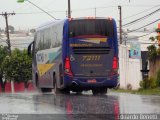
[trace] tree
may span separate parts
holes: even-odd
[[[35,29],[31,29],[30,31],[31,33],[35,33],[36,30]]]
[[[32,72],[31,67],[32,61],[30,55],[29,57],[26,50],[21,51],[18,49],[14,49],[16,50],[12,51],[12,55],[10,57],[6,57],[4,64],[6,78],[16,82],[24,82],[25,84],[25,88],[28,88],[28,81],[31,80]]]
[[[157,55],[157,49],[155,45],[151,45],[147,47],[148,51],[148,56],[149,60],[153,60],[154,61],[156,59]]]
[[[159,48],[155,48],[157,47],[155,45],[151,45],[147,47],[148,51],[148,53],[149,59],[154,61],[158,55],[160,55],[160,35],[156,36],[154,36],[153,38],[153,36],[149,38],[151,41],[156,41],[158,43],[159,47]],[[155,31],[160,34],[160,30],[158,27]]]
[[[11,33],[14,33],[14,27],[10,25],[9,24],[8,28]],[[6,27],[5,30],[6,32]]]
[[[6,79],[5,81],[4,79],[4,68],[3,64],[6,56],[7,56],[7,50],[8,50],[6,46],[4,46],[0,45],[0,82],[2,90],[3,93],[5,90]]]

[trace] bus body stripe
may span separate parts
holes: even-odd
[[[52,68],[55,64],[54,63],[52,64],[39,64],[37,65],[39,74],[40,77],[44,75],[48,70]]]

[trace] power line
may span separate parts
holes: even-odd
[[[80,9],[73,9],[72,12],[83,11],[88,10],[92,10],[90,9],[95,10],[95,8],[98,9],[102,9],[116,7],[118,6],[105,6],[107,7],[103,6],[101,7],[88,8]],[[129,7],[141,7],[144,6],[142,7],[150,6],[154,6],[152,5],[123,5],[122,7],[128,6]],[[28,13],[15,13],[20,15],[23,14],[39,14],[44,13],[44,11],[42,12],[33,12],[35,11]],[[59,12],[66,13],[66,10],[61,10],[59,11],[45,11],[45,13],[52,13]],[[144,12],[145,12],[150,10],[148,9],[144,11],[143,11],[132,16],[130,16],[123,19],[125,19],[135,16]],[[160,6],[160,5],[157,5],[151,8],[150,9],[151,9],[157,6],[157,7]],[[53,17],[52,14],[51,16]],[[37,5],[36,7],[38,7]]]
[[[91,9],[94,10],[95,8],[98,9],[104,9],[109,8],[116,7],[118,6],[105,6],[107,7],[103,6],[102,7],[98,7],[90,8],[78,9],[74,9],[72,10],[73,12],[78,11],[91,10]]]
[[[100,6],[98,7],[84,8],[80,9],[72,9],[72,12],[78,11],[87,10],[93,9],[94,11],[95,8],[98,9],[102,9],[115,7],[115,8],[118,6]],[[123,7],[127,7],[125,6],[130,7],[144,7],[153,6],[153,8],[157,6],[157,7],[160,6],[160,4],[158,5],[120,5]],[[58,11],[45,11],[49,13],[56,12],[66,12],[66,10],[60,10]],[[32,14],[42,13],[44,12],[32,12],[32,13],[16,13],[19,14],[31,14],[34,13]],[[151,7],[151,9],[152,9],[152,8]]]
[[[72,12],[80,11],[91,10],[91,9],[94,10],[95,8],[98,9],[102,9],[107,8],[116,7],[118,6],[109,6],[105,7],[99,7],[91,8],[77,9],[73,9]],[[18,14],[40,14],[45,12],[33,12],[35,11],[28,13],[15,13]],[[66,12],[66,11],[61,10],[59,11],[45,11],[48,13],[53,13],[58,12],[56,13],[61,12],[67,13]]]
[[[19,15],[24,14],[24,15],[27,14],[42,14],[43,13],[44,15],[44,12],[31,12],[27,13],[15,13]],[[46,12],[51,13],[60,12],[58,13],[63,12],[65,13],[67,11],[46,11]]]
[[[149,7],[153,6],[160,5],[160,4],[156,4],[148,5],[142,5],[138,4],[136,5],[122,5],[120,6],[127,7]]]
[[[158,19],[148,24],[138,28],[130,31],[126,33],[130,33],[136,31],[140,29],[145,28],[145,27],[157,22],[160,21],[160,19]]]
[[[155,32],[156,31],[152,31],[152,32],[139,36],[138,36],[134,38],[129,39],[127,40],[132,40],[136,39],[147,36]]]
[[[141,21],[142,20],[147,18],[148,17],[149,17],[154,14],[158,12],[159,10],[160,12],[160,8],[142,17],[132,21],[123,25],[123,27],[126,27]]]
[[[148,9],[144,10],[140,12],[127,17],[123,18],[123,20],[136,16],[142,13],[144,13],[153,9],[160,6],[160,5],[155,5],[157,6],[154,6]]]
[[[52,18],[56,20],[57,20],[57,19],[46,11],[41,8],[32,2],[28,0],[25,0],[36,7],[48,15]]]

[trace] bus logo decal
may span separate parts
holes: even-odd
[[[83,39],[85,40],[81,40],[79,41],[87,42],[91,43],[100,44],[100,40],[87,40]]]
[[[74,61],[75,59],[72,54],[70,57],[70,61]]]
[[[39,74],[41,77],[43,75],[54,66],[54,62],[53,64],[39,64],[37,65]]]
[[[80,41],[92,43],[99,44],[102,42],[107,42],[107,38],[88,38],[84,39],[80,39]]]

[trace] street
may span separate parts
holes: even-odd
[[[158,114],[160,113],[160,96],[152,96],[138,95],[122,93],[115,93],[109,92],[107,95],[103,96],[94,96],[89,92],[84,93],[81,95],[77,95],[73,93],[69,95],[58,94],[58,95],[52,94],[54,93],[43,94],[36,92],[38,93],[27,93],[5,94],[1,94],[0,97],[0,113],[2,114],[0,117],[4,120],[5,116],[11,118],[7,120],[9,120],[12,118],[20,120],[44,120],[44,119],[48,120],[52,119],[57,120],[61,120],[61,119],[65,120],[84,119],[82,120],[92,119],[99,120],[103,119],[112,120],[117,120],[119,119],[119,115],[128,114],[157,114],[156,118],[158,119],[159,118]]]
[[[0,100],[0,120],[160,120],[160,0],[87,0],[83,1],[77,0],[2,0],[0,10]]]

